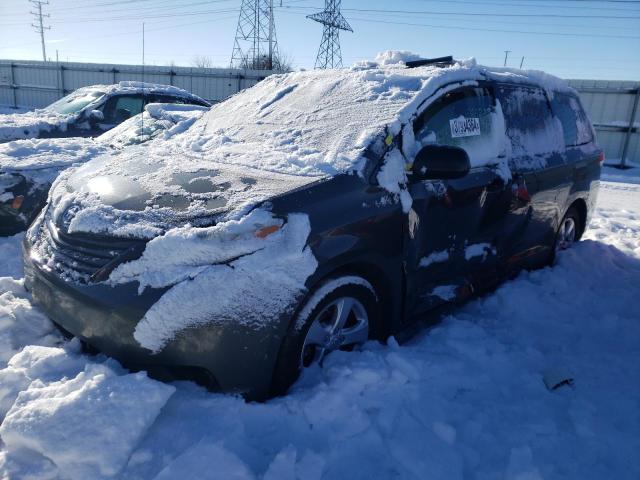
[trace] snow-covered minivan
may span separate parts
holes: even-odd
[[[473,61],[364,62],[349,69],[299,72],[274,76],[214,107],[177,140],[130,148],[116,160],[101,157],[62,175],[51,190],[48,206],[27,233],[24,246],[27,288],[55,323],[87,345],[115,357],[131,368],[199,379],[213,388],[259,398],[285,391],[303,368],[321,362],[330,351],[350,349],[370,339],[385,339],[440,306],[461,302],[522,270],[550,263],[555,252],[580,238],[595,204],[603,156],[576,92],[559,79],[537,72],[481,67]]]
[[[191,104],[201,106],[210,107],[210,103],[196,95],[174,86],[131,81],[124,81],[111,85],[97,85],[82,87],[44,108],[23,113],[7,114],[0,114],[0,144],[14,140],[34,138],[88,137],[96,137],[142,112],[146,104],[157,103]]]

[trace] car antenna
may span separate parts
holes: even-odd
[[[408,61],[405,63],[408,68],[415,68],[428,65],[433,65],[439,67],[446,67],[451,65],[455,62],[452,56],[441,57],[428,59],[423,59]]]
[[[144,122],[145,100],[145,91],[144,87],[145,77],[145,22],[142,22],[142,93],[143,107],[141,112],[141,116],[140,143],[143,143],[144,139]]]

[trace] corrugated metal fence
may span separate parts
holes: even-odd
[[[253,85],[273,72],[259,71],[204,68],[146,66],[143,73],[142,66],[130,65],[0,60],[0,105],[28,108],[44,107],[61,97],[82,86],[97,84],[110,84],[125,80],[144,81],[178,86],[213,102],[220,101],[241,90]],[[640,164],[640,116],[638,105],[640,97],[640,82],[577,80],[569,80],[570,84],[579,91],[583,102],[597,130],[599,143],[604,147],[608,159],[623,163],[632,161]]]
[[[142,81],[177,86],[213,102],[218,102],[239,91],[255,84],[274,72],[268,71],[238,70],[231,69],[147,66],[126,65],[65,62],[20,61],[0,60],[0,105],[27,108],[41,108],[82,86],[101,84],[111,84],[126,80],[133,81]]]
[[[640,82],[620,81],[568,80],[569,84],[577,90],[580,94],[582,102],[590,117],[595,127],[599,144],[604,148],[608,162],[624,164],[629,162],[640,163],[640,114],[639,110],[640,94]]]

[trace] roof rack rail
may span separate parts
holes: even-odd
[[[405,65],[409,68],[414,68],[423,66],[427,65],[444,66],[448,66],[453,64],[454,60],[452,56],[444,56],[446,57],[441,57],[429,59],[423,59],[412,61],[407,61]]]

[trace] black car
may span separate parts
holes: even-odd
[[[49,189],[57,176],[68,167],[84,163],[95,157],[109,153],[114,154],[127,147],[143,143],[156,138],[167,136],[169,131],[186,128],[207,111],[208,107],[189,104],[147,104],[144,111],[96,138],[56,138],[19,140],[0,144],[0,236],[13,235],[26,229],[44,206],[46,202]]]
[[[173,86],[129,81],[124,81],[113,85],[97,85],[82,87],[44,108],[24,113],[8,114],[0,115],[0,143],[21,139],[36,138],[81,137],[94,137],[100,135],[126,120],[142,112],[147,103],[166,103],[189,104],[210,107],[210,103],[203,99],[182,89]]]
[[[384,340],[436,308],[465,300],[498,284],[520,270],[549,264],[558,249],[566,248],[581,237],[595,204],[603,155],[576,93],[557,78],[538,73],[481,67],[472,63],[424,61],[415,66],[366,64],[349,70],[302,72],[272,77],[218,105],[192,127],[180,145],[130,150],[128,163],[95,160],[64,176],[51,191],[49,206],[29,230],[24,245],[26,285],[54,322],[89,346],[117,358],[129,367],[203,380],[214,388],[260,398],[285,391],[302,369],[320,361],[332,350],[351,348],[371,338]]]

